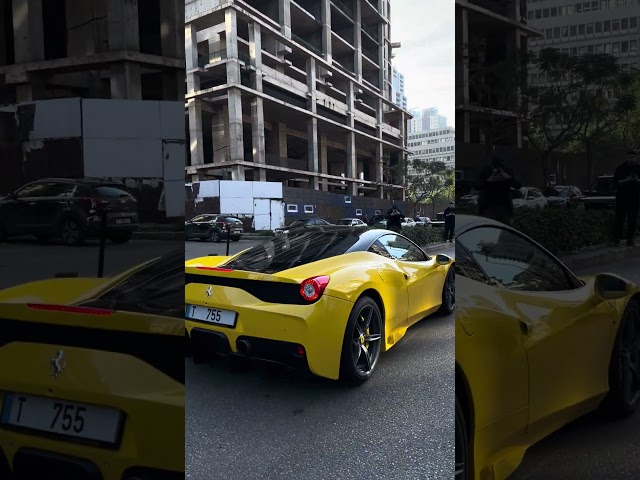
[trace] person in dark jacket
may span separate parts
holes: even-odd
[[[494,156],[491,164],[484,168],[481,172],[478,187],[479,190],[478,205],[479,214],[506,224],[510,224],[513,213],[513,203],[511,190],[521,188],[521,184],[515,178],[513,172],[509,168],[505,166],[504,162],[500,157]]]
[[[402,222],[405,218],[401,210],[394,204],[391,209],[387,213],[387,229],[393,231],[397,233],[401,233],[401,226]]]
[[[614,229],[614,239],[618,244],[622,239],[625,220],[627,220],[627,231],[626,244],[633,247],[640,204],[640,165],[635,151],[628,151],[626,160],[615,169],[614,176],[614,180],[616,187],[615,218]]]
[[[455,226],[455,206],[452,201],[449,206],[444,210],[445,223],[444,224],[444,240],[449,242],[453,242],[453,238]]]

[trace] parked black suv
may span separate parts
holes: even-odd
[[[239,241],[244,233],[244,229],[242,221],[234,217],[217,214],[200,214],[185,223],[185,236],[187,241],[196,238],[202,240],[210,240],[213,242],[219,242],[230,233],[230,240],[235,241]]]
[[[107,220],[106,236],[114,243],[124,243],[131,239],[133,233],[138,227],[137,203],[134,197],[125,190],[122,185],[114,182],[97,179],[68,179],[48,178],[29,183],[5,197],[0,197],[0,240],[17,235],[33,235],[43,241],[56,237],[61,238],[66,245],[81,245],[87,237],[97,236],[100,232],[100,213],[105,212]]]

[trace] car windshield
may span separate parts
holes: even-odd
[[[439,221],[443,221],[445,220],[445,216],[444,213],[438,213],[436,216],[436,220]]]
[[[352,224],[352,220],[350,219],[342,219],[341,221],[340,219],[339,225],[350,225]]]
[[[524,192],[521,190],[513,190],[512,189],[511,194],[512,199],[524,199]]]
[[[566,190],[558,188],[551,187],[547,187],[544,192],[544,195],[549,197],[550,196],[566,196]]]
[[[302,227],[306,225],[306,222],[302,220],[297,220],[293,222],[287,227],[292,228]]]
[[[225,220],[226,222],[231,223],[242,223],[241,220],[238,219],[233,217],[226,217]]]
[[[332,257],[344,254],[357,242],[359,237],[348,228],[347,231],[325,232],[308,232],[279,236],[269,241],[253,247],[240,254],[225,265],[226,268],[271,274]]]

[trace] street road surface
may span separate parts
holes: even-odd
[[[81,276],[96,277],[98,268],[98,241],[91,241],[80,247],[73,247],[52,243],[41,243],[35,240],[25,239],[0,243],[0,289],[28,282],[53,278],[57,273],[66,272],[76,272]],[[172,241],[132,240],[127,243],[118,245],[107,242],[105,257],[105,277],[120,273],[139,264],[182,247],[183,241]]]
[[[454,450],[454,318],[450,317],[430,317],[410,328],[401,342],[382,356],[374,376],[361,387],[349,388],[339,383],[291,372],[281,368],[257,364],[244,365],[229,359],[216,359],[211,364],[195,365],[188,358],[185,364],[187,385],[186,446],[187,479],[272,480],[299,478],[306,480],[346,479],[353,480],[416,480],[453,478]],[[185,246],[188,258],[219,248],[209,243],[208,248],[197,246],[199,242],[188,242]],[[245,248],[250,243],[236,242],[236,248]],[[455,254],[451,246],[441,253]]]
[[[579,479],[584,480],[621,479],[640,479],[640,463],[638,453],[640,449],[640,411],[634,417],[619,421],[612,421],[601,418],[596,414],[591,414],[567,426],[531,448],[527,453],[522,464],[509,480],[552,480]],[[596,266],[575,273],[589,275],[605,272],[616,273],[640,284],[640,254],[635,257],[605,265]]]

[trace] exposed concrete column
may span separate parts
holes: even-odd
[[[237,24],[237,13],[233,8],[228,8],[225,12],[225,37],[227,60],[227,85],[241,85],[240,68],[238,57],[239,51],[238,47]]]
[[[323,56],[326,61],[330,62],[332,58],[332,43],[331,20],[331,7],[330,0],[321,0],[321,12],[322,32],[322,36]]]
[[[277,129],[278,153],[279,157],[279,165],[282,167],[287,167],[288,163],[287,159],[288,157],[288,152],[287,129],[286,125],[282,122],[274,122],[274,125]]]
[[[316,117],[310,117],[307,122],[308,161],[308,171],[312,173],[319,173],[318,137],[318,121]],[[306,63],[307,83],[308,90],[307,97],[307,107],[314,115],[317,111],[316,96],[316,60],[313,58],[308,58]],[[319,190],[319,178],[315,176],[310,176],[309,189]]]
[[[349,81],[347,88],[347,124],[351,130],[347,135],[347,155],[346,176],[349,178],[357,178],[357,160],[356,139],[354,130],[354,113],[355,89],[353,81]],[[350,195],[357,195],[357,183],[349,180],[348,185],[348,190]]]
[[[229,138],[229,156],[231,162],[240,162],[244,161],[243,120],[242,115],[242,100],[241,91],[237,88],[230,88],[228,91],[228,98]],[[233,168],[232,175],[233,180],[245,181],[244,167],[239,165]]]
[[[161,36],[161,47],[162,55],[170,58],[181,59],[185,51],[185,37],[182,33],[181,27],[184,23],[185,13],[185,4],[184,0],[160,0],[159,3],[161,23],[160,22]],[[163,70],[163,98],[179,100],[184,97],[185,83],[185,73],[182,69]]]
[[[324,174],[328,174],[328,158],[327,137],[323,135],[320,138],[320,156],[319,154],[320,162],[320,173]],[[328,179],[324,178],[321,181],[321,191],[328,191]]]
[[[195,166],[204,164],[203,136],[202,121],[202,110],[200,100],[190,99],[187,104],[188,106],[189,133],[191,165]]]
[[[187,93],[193,93],[200,90],[200,77],[192,71],[198,68],[197,28],[192,24],[187,24],[185,27],[185,52],[187,83]]]
[[[261,71],[262,65],[262,54],[261,31],[260,23],[255,22],[250,24],[249,25],[249,51],[252,70],[252,88],[262,93],[262,75]]]
[[[263,165],[266,163],[265,144],[264,121],[264,113],[263,98],[257,96],[252,99],[251,104],[252,134],[252,142],[253,162],[259,165]],[[266,170],[263,168],[258,168],[259,181],[266,181]]]
[[[374,169],[375,181],[379,184],[377,189],[376,196],[379,198],[384,198],[384,189],[383,185],[384,181],[384,146],[381,142],[377,142],[376,149],[374,159]]]
[[[13,14],[14,44],[15,64],[24,63],[42,60],[45,58],[44,45],[44,35],[42,5],[42,0],[25,0],[19,1],[17,0],[13,2]]]
[[[382,99],[378,98],[376,104],[376,134],[377,138],[382,139],[383,135],[384,113],[384,103]]]
[[[386,45],[384,27],[384,23],[380,22],[377,27],[378,31],[378,35],[380,43],[378,51],[378,63],[380,67],[379,74],[379,86],[384,97],[386,90],[384,80],[385,80],[386,60]]]
[[[281,26],[281,32],[286,38],[291,38],[291,9],[290,0],[279,0],[279,22]]]
[[[212,115],[212,136],[213,158],[213,163],[220,163],[228,160],[228,155],[227,155],[229,143],[228,125],[226,120],[227,118],[227,106],[214,105]]]
[[[129,0],[125,2],[121,0],[109,0],[108,7],[108,37],[110,50],[125,50],[139,52],[138,0]],[[124,62],[111,66],[111,99],[129,99],[138,100],[142,99],[140,65],[129,62]]]
[[[367,1],[365,0],[356,0],[355,4],[356,8],[355,15],[354,38],[354,45],[355,51],[354,64],[356,77],[360,83],[362,81],[362,65],[363,61],[362,57],[363,53],[362,46],[362,22],[361,1]]]

